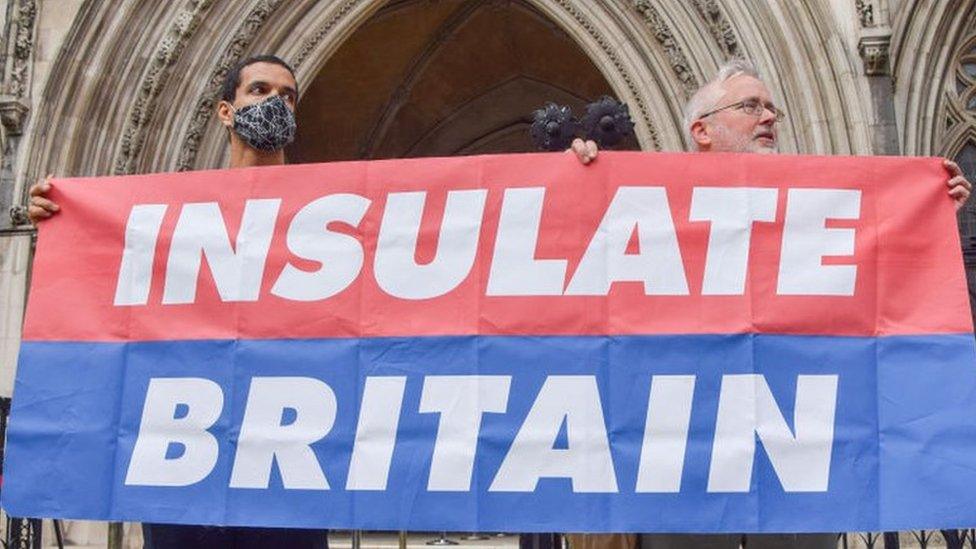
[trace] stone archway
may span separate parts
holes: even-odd
[[[307,86],[299,106],[299,134],[295,144],[288,152],[289,161],[297,162],[534,151],[529,134],[531,111],[549,101],[570,105],[579,116],[588,102],[613,91],[598,69],[567,34],[530,5],[518,0],[453,0],[431,3],[424,0],[400,0],[388,3],[355,31]]]
[[[955,3],[929,2],[909,0],[895,23],[891,49],[891,55],[897,102],[902,108],[898,115],[901,128],[900,137],[903,153],[911,155],[955,155],[963,145],[976,124],[958,95],[967,85],[960,88],[956,75],[961,57],[976,45],[976,1],[964,0]]]
[[[392,4],[387,0],[340,0],[332,3],[313,0],[183,0],[171,11],[160,10],[154,0],[134,0],[120,4],[109,0],[85,1],[50,72],[28,126],[15,169],[21,182],[47,172],[75,176],[212,168],[222,166],[227,150],[226,139],[213,117],[216,92],[227,69],[244,56],[259,52],[276,53],[295,64],[301,82],[313,82],[366,22]],[[739,0],[692,0],[682,3],[659,0],[524,0],[515,4],[531,7],[539,23],[553,26],[566,36],[602,76],[615,96],[628,103],[636,123],[637,139],[643,149],[681,150],[684,145],[680,124],[682,103],[722,60],[734,55],[751,58],[770,79],[775,93],[785,99],[790,116],[781,135],[785,151],[870,154],[871,108],[864,85],[854,78],[854,63],[842,54],[842,46],[830,38],[829,15],[819,1],[807,0],[776,9],[745,9]]]

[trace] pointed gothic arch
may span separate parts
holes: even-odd
[[[330,3],[311,0],[181,0],[179,9],[161,11],[153,0],[135,0],[121,4],[107,0],[90,0],[83,5],[50,72],[36,111],[31,115],[16,171],[22,181],[46,173],[80,176],[119,173],[135,173],[220,167],[226,154],[226,140],[213,117],[216,91],[227,69],[244,56],[257,52],[273,52],[295,63],[300,82],[310,82],[364,22],[387,4],[387,0],[342,0]],[[872,121],[869,94],[854,76],[855,66],[825,26],[829,18],[820,2],[809,0],[762,10],[753,1],[695,0],[679,3],[662,0],[595,2],[587,0],[524,0],[569,37],[600,72],[616,96],[630,104],[640,145],[645,149],[682,150],[684,145],[680,124],[683,101],[726,57],[743,56],[754,60],[778,94],[785,98],[791,119],[781,135],[784,151],[861,154],[872,152],[867,129]]]

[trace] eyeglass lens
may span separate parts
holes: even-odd
[[[755,116],[761,116],[766,109],[769,109],[774,115],[777,120],[782,120],[784,113],[772,104],[765,104],[758,100],[754,99],[750,99],[742,102],[742,110],[748,114]]]

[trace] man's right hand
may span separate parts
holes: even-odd
[[[29,190],[29,197],[28,216],[31,222],[36,225],[39,222],[49,218],[60,210],[59,205],[45,197],[52,187],[50,180],[52,176],[48,175],[45,179],[33,185]]]

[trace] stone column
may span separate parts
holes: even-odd
[[[22,202],[19,193],[15,193],[16,181],[14,165],[30,107],[30,103],[38,9],[36,0],[11,0],[7,3],[3,39],[0,43],[0,65],[2,69],[0,83],[0,123],[3,129],[3,137],[0,150],[0,231],[24,223],[23,212],[14,208]]]
[[[21,337],[21,333],[29,275],[33,233],[28,230],[0,232],[0,396],[10,397],[12,393],[13,383]]]
[[[894,99],[894,82],[891,76],[889,53],[892,31],[888,22],[887,10],[874,0],[856,0],[856,4],[860,34],[858,45],[858,51],[863,63],[863,70],[871,92],[872,114],[871,128],[873,153],[880,155],[894,155],[901,154],[898,137]]]

